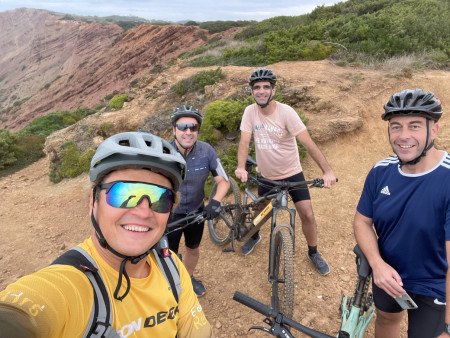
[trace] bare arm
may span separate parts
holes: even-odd
[[[227,193],[230,186],[230,184],[224,177],[220,176],[217,176],[213,178],[217,184],[217,188],[216,193],[213,198],[214,199],[219,202],[224,198]]]
[[[3,337],[30,338],[38,337],[37,328],[30,315],[23,311],[22,309],[14,307],[14,306],[8,303],[0,303],[0,336]]]
[[[251,132],[247,132],[241,131],[240,141],[239,144],[237,158],[238,161],[236,170],[235,171],[235,176],[241,180],[242,182],[246,182],[248,178],[248,174],[245,168],[245,165],[249,150],[249,147],[251,139],[252,134]]]
[[[377,237],[373,228],[373,220],[363,215],[357,211],[354,218],[354,233],[357,242],[367,259],[373,271],[373,278],[376,285],[393,297],[399,296],[405,293],[400,275],[388,264],[381,257],[378,246]]]
[[[296,138],[306,149],[308,153],[313,159],[317,164],[323,173],[324,186],[329,188],[333,184],[336,182],[336,177],[331,167],[323,154],[315,143],[310,136],[309,132],[305,128],[305,130],[299,133]]]

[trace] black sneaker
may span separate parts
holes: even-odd
[[[330,273],[330,269],[327,263],[323,258],[319,252],[314,253],[316,254],[308,255],[310,254],[307,255],[309,259],[315,268],[320,274],[324,276]]]
[[[254,239],[255,238],[249,238],[245,244],[241,247],[241,252],[243,255],[247,255],[251,253],[255,247],[261,240],[261,237],[258,233],[258,238]]]
[[[196,293],[197,297],[201,297],[205,295],[206,291],[206,289],[201,281],[191,276],[191,279],[194,291]]]

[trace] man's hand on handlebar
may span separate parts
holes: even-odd
[[[205,209],[206,217],[206,219],[211,220],[218,217],[220,214],[221,203],[218,201],[214,199],[211,199],[211,200],[208,204]]]
[[[332,171],[330,172],[325,172],[323,176],[324,186],[326,188],[332,188],[330,187],[338,181],[338,180]]]
[[[245,169],[241,168],[237,168],[235,171],[235,176],[239,179],[244,183],[247,182],[248,178],[248,173]]]

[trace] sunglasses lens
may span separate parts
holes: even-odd
[[[183,131],[187,131],[185,130],[190,129],[192,133],[198,131],[198,124],[190,123],[177,123],[176,126],[178,130]]]
[[[118,181],[113,184],[107,192],[106,197],[107,203],[111,206],[117,208],[134,208],[141,202],[143,198],[147,198],[152,210],[159,213],[166,213],[170,211],[174,202],[174,195],[173,191],[167,188],[153,184],[136,182],[124,182]]]

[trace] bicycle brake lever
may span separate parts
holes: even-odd
[[[260,330],[265,332],[269,334],[271,334],[271,330],[265,327],[261,326],[251,326],[248,330],[248,331],[255,330]]]

